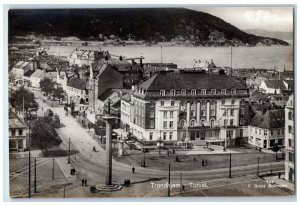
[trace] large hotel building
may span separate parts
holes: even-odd
[[[216,74],[191,71],[182,71],[180,72],[170,72],[158,73],[140,85],[134,88],[131,98],[123,99],[121,105],[121,118],[124,128],[138,138],[147,142],[162,140],[166,142],[191,141],[202,141],[220,145],[234,145],[238,139],[247,136],[247,123],[245,117],[245,106],[249,99],[249,92],[246,86],[225,74]]]

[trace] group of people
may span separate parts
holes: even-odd
[[[87,180],[88,179],[84,178],[80,181],[82,182],[82,186],[89,186],[87,184]]]
[[[208,164],[208,163],[207,159],[202,159],[202,166],[207,166]]]

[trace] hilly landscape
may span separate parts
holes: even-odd
[[[17,10],[9,10],[9,40],[12,41],[14,36],[22,36],[32,34],[40,38],[53,37],[59,38],[72,36],[84,41],[92,40],[97,41],[103,41],[112,40],[121,42],[124,41],[141,41],[148,45],[156,44],[159,42],[172,42],[177,45],[208,46],[266,46],[281,45],[285,46],[290,45],[285,41],[275,38],[258,36],[247,33],[239,29],[217,17],[206,13],[182,8],[141,8],[137,9],[131,8],[121,9],[62,9]]]

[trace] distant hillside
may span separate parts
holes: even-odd
[[[293,40],[293,32],[287,32],[275,31],[271,31],[260,29],[246,29],[248,30],[243,30],[246,32],[250,34],[253,34],[257,36],[262,36],[267,37],[276,38],[284,40]]]
[[[278,39],[261,37],[246,33],[219,18],[206,13],[180,8],[152,8],[126,9],[75,9],[53,10],[9,10],[9,36],[11,41],[14,35],[26,35],[30,33],[35,35],[64,37],[73,36],[80,38],[82,40],[105,40],[110,39],[120,41],[132,40],[137,41],[144,41],[148,44],[155,44],[158,42],[173,42],[179,45],[227,46],[234,45],[234,46],[279,45],[288,45],[288,43]]]

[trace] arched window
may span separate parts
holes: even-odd
[[[196,122],[193,118],[190,122],[190,126],[195,126],[195,122]]]
[[[160,96],[165,96],[165,90],[160,90]]]
[[[185,120],[181,120],[180,122],[180,126],[183,127],[185,126]]]
[[[196,95],[196,90],[194,89],[191,90],[191,95]]]
[[[210,127],[214,127],[215,121],[214,119],[211,119],[210,123]]]
[[[202,95],[206,95],[206,89],[202,89],[201,92]]]
[[[231,93],[234,94],[236,94],[236,89],[231,89]]]
[[[176,92],[176,90],[172,89],[170,92],[170,94],[171,96],[175,96]]]
[[[226,89],[222,89],[221,92],[222,95],[225,95],[226,93]]]
[[[212,89],[211,92],[212,95],[215,95],[216,93],[216,89]]]
[[[186,90],[184,89],[182,89],[181,92],[182,95],[186,95]]]
[[[205,120],[203,118],[201,121],[201,126],[204,126],[205,122]]]

